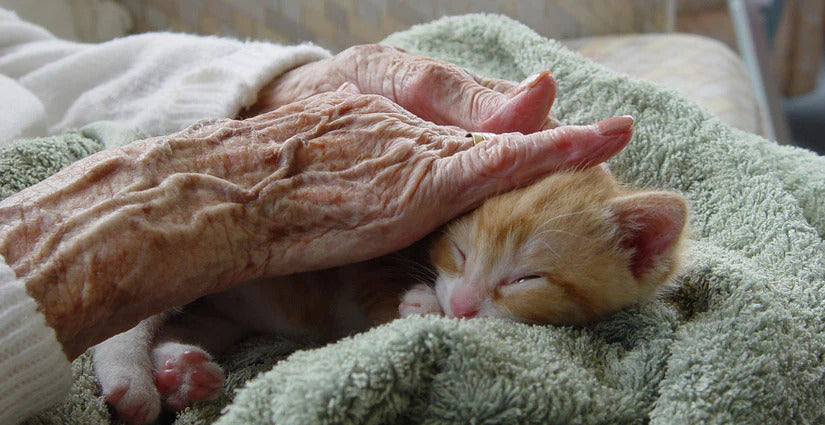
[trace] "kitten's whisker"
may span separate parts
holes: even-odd
[[[425,282],[433,282],[437,276],[437,274],[430,266],[418,262],[398,253],[395,253],[390,256],[398,265],[401,269],[415,279]]]
[[[421,264],[412,260],[399,257],[397,258],[399,267],[408,275],[417,280],[424,282],[434,282],[437,275],[436,271],[424,264]]]
[[[436,273],[428,267],[422,265],[410,264],[399,264],[399,266],[408,272],[426,276],[432,276]]]
[[[430,282],[435,280],[435,274],[428,271],[420,270],[410,270],[409,275],[417,280],[423,281]]]
[[[542,242],[551,253],[552,254],[558,259],[561,259],[561,256],[552,248],[548,242],[544,241],[542,241]]]

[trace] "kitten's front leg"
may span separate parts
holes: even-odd
[[[159,415],[161,408],[161,400],[155,384],[150,356],[150,345],[158,328],[166,320],[167,314],[159,314],[143,321],[133,328],[115,336],[95,346],[93,353],[93,363],[105,400],[114,406],[120,417],[124,422],[135,425],[153,422]]]
[[[425,284],[418,284],[406,291],[402,297],[398,309],[400,318],[416,315],[428,315],[430,314],[443,315],[444,313],[437,298],[434,288]]]

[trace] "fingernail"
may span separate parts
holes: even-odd
[[[596,129],[599,134],[605,136],[610,136],[625,132],[631,129],[634,122],[634,117],[627,115],[623,116],[613,117],[597,122],[596,125]]]
[[[545,70],[530,76],[523,81],[519,85],[514,92],[514,96],[528,90],[532,89],[538,85],[540,81],[547,77],[551,75],[550,71]]]

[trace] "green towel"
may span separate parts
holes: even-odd
[[[50,176],[75,161],[105,148],[117,147],[146,137],[140,130],[114,122],[102,121],[90,124],[78,130],[65,132],[59,135],[19,141],[0,148],[0,200],[5,198]]]
[[[102,149],[104,145],[98,140],[84,136],[78,131],[71,131],[58,136],[19,141],[6,146],[0,147],[0,199],[4,199],[9,196],[42,180],[75,161]]]
[[[680,191],[692,200],[694,237],[688,252],[692,261],[681,278],[681,287],[662,300],[619,313],[598,324],[583,328],[532,326],[485,319],[463,321],[431,317],[400,320],[328,346],[300,351],[279,362],[296,345],[274,338],[249,341],[226,357],[229,391],[242,386],[220,416],[219,424],[464,423],[653,423],[657,424],[738,423],[752,424],[825,423],[825,225],[825,161],[811,152],[779,145],[729,127],[671,90],[612,73],[503,16],[470,15],[443,19],[389,37],[386,43],[470,68],[483,75],[518,81],[537,71],[551,69],[559,83],[555,112],[564,123],[589,123],[621,113],[636,117],[635,136],[627,149],[610,162],[614,173],[625,182]],[[40,423],[101,423],[109,417],[97,398],[86,356],[74,363],[79,379],[68,403],[42,415]],[[177,416],[178,425],[213,422],[228,399],[198,405]],[[262,370],[269,370],[242,385],[243,380]]]

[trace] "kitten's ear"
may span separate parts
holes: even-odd
[[[617,216],[621,244],[634,252],[631,262],[631,271],[637,279],[660,284],[674,271],[678,258],[678,246],[686,227],[688,208],[686,199],[678,194],[670,192],[642,192],[617,198],[611,201],[611,208]]]

